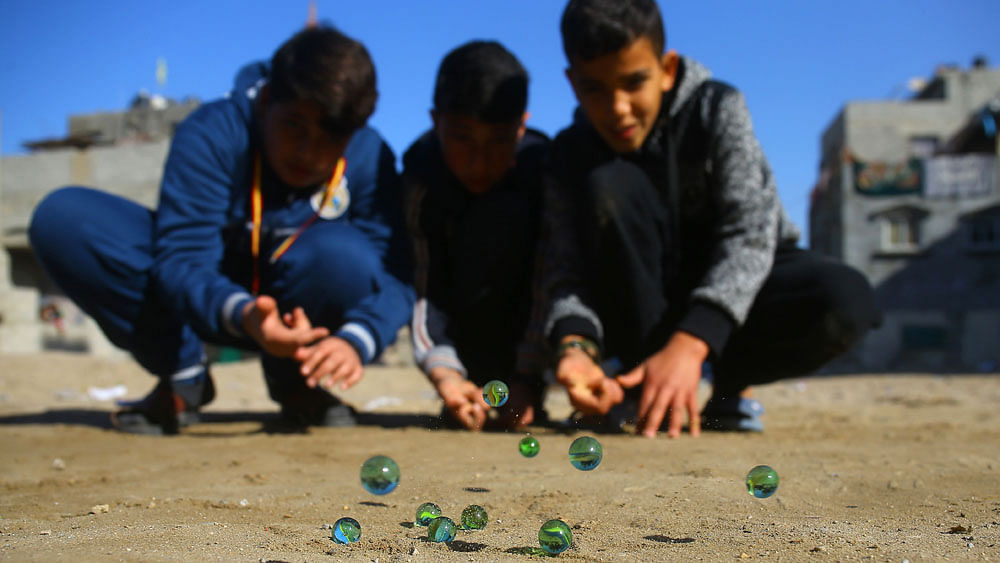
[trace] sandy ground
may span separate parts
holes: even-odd
[[[361,427],[286,434],[269,431],[277,407],[267,399],[257,364],[248,361],[214,367],[220,397],[208,409],[207,421],[171,438],[122,435],[109,428],[112,400],[95,400],[88,392],[126,385],[129,396],[143,395],[154,381],[128,360],[104,360],[68,354],[0,356],[0,557],[5,560],[462,561],[531,560],[541,522],[560,517],[572,527],[573,547],[558,557],[569,560],[716,560],[749,559],[831,561],[1000,560],[1000,376],[866,376],[806,379],[763,386],[757,393],[768,409],[763,435],[707,434],[697,438],[647,440],[625,435],[598,435],[604,447],[604,461],[592,472],[577,471],[567,462],[567,447],[576,436],[551,428],[534,428],[542,453],[528,460],[517,453],[518,433],[477,434],[428,429],[440,407],[431,389],[412,367],[375,367],[345,397],[367,414]],[[427,542],[425,530],[411,526],[417,504],[431,500],[456,520],[466,504],[481,504],[491,517],[484,532],[462,532],[451,545]],[[374,453],[393,456],[403,471],[400,487],[382,498],[367,493],[359,483],[359,465]],[[744,489],[745,474],[756,464],[769,464],[781,474],[780,490],[770,499],[754,499]],[[347,546],[333,544],[328,525],[343,516],[353,516],[364,528],[360,542]],[[557,418],[570,412],[564,394],[551,392],[547,409]]]

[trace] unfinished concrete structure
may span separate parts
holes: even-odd
[[[810,198],[810,247],[842,260],[864,272],[872,282],[886,319],[882,327],[869,335],[852,353],[830,367],[834,371],[996,371],[1000,357],[1000,202],[997,127],[1000,123],[1000,69],[992,68],[979,59],[969,68],[943,67],[909,100],[848,102],[823,134],[819,179]]]
[[[34,206],[51,190],[68,185],[93,186],[126,197],[151,207],[155,205],[163,166],[174,129],[199,103],[191,98],[180,102],[140,93],[125,112],[110,112],[70,116],[67,137],[27,143],[32,152],[24,155],[4,157],[0,163],[0,353],[36,352],[43,349],[71,349],[103,354],[116,353],[91,320],[83,314],[53,286],[35,261],[27,239],[27,229]]]

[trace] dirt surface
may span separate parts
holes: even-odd
[[[173,438],[131,436],[109,429],[113,401],[90,396],[124,384],[129,398],[145,394],[154,381],[132,362],[63,354],[0,356],[0,558],[7,560],[480,561],[537,559],[537,532],[543,521],[559,517],[572,527],[573,547],[558,557],[568,560],[716,560],[749,559],[831,561],[870,559],[878,561],[1000,560],[1000,376],[867,376],[814,378],[759,387],[767,429],[762,435],[717,434],[650,440],[624,435],[597,435],[604,448],[604,461],[592,472],[577,471],[567,461],[567,447],[578,434],[551,428],[534,428],[542,452],[530,460],[517,453],[518,434],[461,432],[429,429],[440,406],[431,388],[412,367],[375,367],[344,397],[365,413],[362,426],[294,434],[273,432],[276,405],[267,399],[257,363],[247,361],[213,368],[220,396],[207,410],[206,421]],[[490,514],[485,531],[460,533],[453,544],[429,543],[424,529],[411,527],[416,506],[431,500],[456,520],[467,504],[481,504]],[[403,480],[394,492],[377,498],[359,484],[359,465],[375,453],[389,455],[399,463]],[[758,463],[775,467],[782,480],[776,495],[764,500],[747,495],[745,473]],[[359,542],[345,546],[331,542],[329,525],[344,515],[358,519],[364,532]],[[546,406],[555,419],[570,413],[564,394],[552,392]]]

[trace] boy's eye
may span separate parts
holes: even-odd
[[[601,93],[605,89],[603,83],[597,80],[587,79],[581,79],[578,84],[578,88],[581,93],[592,95]]]
[[[463,131],[457,130],[451,130],[446,133],[447,137],[451,139],[452,141],[462,143],[467,143],[471,141],[472,137],[467,133]]]
[[[640,89],[644,85],[648,78],[647,74],[635,74],[627,77],[624,82],[624,88],[628,91],[633,92]]]
[[[286,134],[291,135],[300,136],[304,134],[305,130],[305,125],[301,121],[294,119],[288,119],[283,122],[283,128]]]

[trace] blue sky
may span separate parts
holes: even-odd
[[[796,224],[806,227],[808,192],[816,178],[820,135],[846,101],[901,98],[909,77],[929,77],[938,63],[955,63],[966,68],[975,55],[985,55],[993,66],[1000,64],[1000,37],[996,32],[1000,1],[890,0],[833,2],[711,0],[662,2],[670,46],[703,62],[719,77],[744,91],[760,141],[775,171],[781,197]],[[309,0],[277,2],[223,0],[154,2],[112,1],[0,0],[0,103],[3,155],[18,154],[24,141],[64,135],[69,114],[123,109],[140,88],[178,98],[191,95],[207,101],[226,92],[241,64],[266,57],[305,22]],[[317,0],[319,17],[366,43],[376,63],[381,95],[372,124],[380,130],[398,154],[427,127],[434,74],[445,52],[470,39],[498,39],[520,58],[531,75],[530,125],[552,135],[568,123],[575,103],[563,73],[565,65],[557,28],[563,0],[395,0],[369,1]],[[165,58],[169,73],[165,87],[156,85],[156,59]]]

